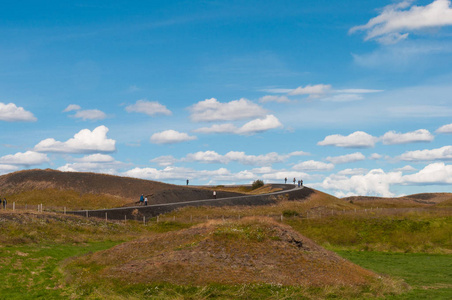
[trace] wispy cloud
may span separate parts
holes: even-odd
[[[376,40],[381,43],[386,44],[396,43],[407,38],[409,33],[428,28],[448,26],[452,25],[452,9],[450,0],[436,0],[425,6],[420,6],[412,5],[412,1],[405,1],[384,7],[380,15],[369,20],[367,24],[354,27],[350,29],[349,33],[354,33],[358,31],[362,31],[366,32],[365,40]]]

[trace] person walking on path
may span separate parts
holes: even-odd
[[[189,183],[189,179],[186,180],[186,184],[188,187]]]
[[[144,199],[144,205],[147,206],[148,204],[148,199],[146,196]]]
[[[2,200],[0,196],[0,210],[2,205]]]
[[[287,184],[287,177],[285,177],[285,184]]]
[[[294,178],[293,180],[294,186],[296,182],[296,178]]]
[[[140,205],[142,205],[144,201],[144,196],[145,195],[141,194],[140,199]]]
[[[213,198],[216,199],[216,191],[213,191]]]
[[[3,203],[3,208],[6,209],[6,206],[7,202],[6,198],[4,198]]]

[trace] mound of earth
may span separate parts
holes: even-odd
[[[237,222],[227,223],[213,221],[184,230],[156,235],[152,237],[121,244],[108,250],[95,253],[78,259],[66,267],[81,270],[85,270],[84,274],[90,274],[93,280],[115,279],[128,283],[169,283],[187,285],[203,285],[212,283],[233,284],[264,283],[272,284],[312,286],[341,285],[353,286],[367,284],[375,278],[375,274],[358,266],[319,246],[309,239],[294,231],[291,227],[280,224],[268,218],[247,218]]]
[[[124,204],[128,204],[133,203],[138,200],[141,194],[147,195],[150,204],[156,204],[181,201],[187,201],[212,198],[212,190],[204,189],[194,187],[173,185],[154,181],[125,177],[94,173],[74,172],[65,172],[49,169],[44,170],[38,169],[15,172],[0,176],[1,195],[15,195],[32,190],[49,190],[53,189],[65,191],[74,191],[80,194],[80,198],[85,194],[104,195],[124,199]],[[222,197],[230,197],[242,195],[241,193],[222,192]]]

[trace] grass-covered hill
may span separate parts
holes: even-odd
[[[168,232],[122,244],[107,250],[83,257],[71,263],[71,269],[90,273],[81,280],[89,282],[97,282],[105,279],[122,281],[126,284],[147,283],[145,284],[166,283],[182,285],[235,284],[262,284],[317,286],[357,286],[368,285],[377,278],[376,274],[351,263],[332,252],[324,249],[286,225],[281,224],[269,218],[246,218],[236,222],[211,221],[179,231]],[[74,277],[81,278],[80,274],[75,273]]]
[[[354,196],[350,197],[342,198],[342,200],[347,201],[361,207],[367,207],[371,206],[376,207],[389,207],[387,208],[396,207],[410,207],[447,206],[452,206],[452,193],[423,193],[419,194],[415,194],[401,197],[392,198],[390,197],[386,198],[380,197],[358,196]]]
[[[0,176],[0,196],[6,196],[10,203],[15,202],[19,204],[38,204],[43,203],[48,206],[65,206],[69,208],[108,208],[132,205],[138,200],[141,194],[147,195],[150,204],[175,202],[179,199],[186,201],[211,198],[213,192],[209,189],[174,185],[148,180],[94,173],[72,172],[65,172],[49,169],[44,170],[35,169],[16,172]],[[223,197],[240,195],[240,193],[230,192],[222,192]]]

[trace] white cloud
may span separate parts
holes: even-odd
[[[264,103],[271,102],[286,103],[291,102],[289,98],[286,96],[279,96],[271,95],[267,95],[262,97],[259,99],[259,102]]]
[[[399,168],[395,169],[394,171],[408,172],[412,172],[417,171],[417,169],[409,165],[406,165],[406,166]]]
[[[19,169],[19,167],[15,165],[1,164],[0,165],[0,174],[4,174],[15,171]]]
[[[168,156],[162,156],[155,158],[151,160],[150,161],[150,162],[158,164],[160,166],[168,166],[172,165],[179,160],[170,155],[166,155]]]
[[[113,162],[114,160],[114,158],[112,156],[104,154],[97,153],[91,155],[85,156],[81,158],[75,159],[75,161],[82,162],[100,163],[104,163]]]
[[[204,127],[193,130],[193,132],[209,134],[212,133],[235,133],[238,129],[236,126],[230,123],[226,123],[228,124],[215,124],[210,127]]]
[[[357,131],[347,136],[337,135],[339,134],[327,136],[324,140],[317,143],[317,145],[324,146],[328,146],[328,145],[332,146],[348,148],[369,148],[374,146],[378,138],[372,136],[364,132],[360,131]]]
[[[116,164],[114,163],[108,163],[84,162],[81,162],[77,163],[70,163],[60,167],[56,169],[64,172],[91,172],[107,174],[116,175],[118,174],[117,169],[124,165],[121,163]]]
[[[51,138],[46,139],[40,142],[34,147],[34,151],[41,152],[71,153],[85,153],[108,152],[113,152],[116,150],[115,145],[115,140],[106,138],[107,133],[109,129],[103,125],[96,128],[92,131],[88,129],[84,129],[74,135],[74,137],[65,142],[56,141],[55,139]]]
[[[324,179],[323,182],[314,185],[322,188],[336,191],[336,196],[342,196],[361,195],[366,196],[373,195],[387,197],[391,197],[395,196],[390,190],[390,186],[402,182],[402,172],[392,172],[386,173],[380,169],[374,169],[365,174],[353,175],[349,177],[342,175],[332,175]]]
[[[430,149],[422,150],[410,151],[406,152],[398,157],[398,159],[405,161],[423,161],[446,160],[451,160],[452,158],[452,146],[445,146],[440,148],[429,150]]]
[[[308,85],[304,87],[301,86],[288,93],[291,95],[309,95],[310,98],[317,98],[322,96],[330,92],[332,88],[333,87],[331,85],[319,84],[316,85]]]
[[[307,155],[307,153],[302,151],[298,151],[283,155],[273,152],[261,155],[248,155],[244,152],[235,151],[231,151],[223,155],[219,154],[214,151],[202,151],[191,154],[188,154],[183,160],[183,161],[207,163],[218,163],[227,164],[231,162],[237,162],[246,165],[270,165],[275,163],[279,163],[283,162],[292,157],[297,156]]]
[[[249,122],[245,124],[236,131],[239,134],[254,134],[260,132],[266,131],[272,129],[278,128],[283,126],[279,120],[273,115],[268,115],[264,117],[266,118],[260,119],[256,119]]]
[[[381,138],[383,144],[389,145],[400,144],[404,144],[416,142],[429,142],[433,141],[434,137],[428,130],[424,129],[420,129],[415,131],[402,134],[403,133],[398,133],[394,131],[390,131],[385,133]]]
[[[300,171],[328,171],[334,169],[334,164],[321,162],[320,161],[308,160],[310,161],[305,161],[297,164],[292,167],[292,169]]]
[[[133,112],[142,113],[146,114],[150,116],[153,116],[157,114],[170,115],[172,114],[172,112],[166,108],[167,107],[163,105],[158,102],[154,101],[149,101],[142,99],[143,100],[138,100],[135,104],[127,106],[125,109],[128,112]]]
[[[367,24],[351,28],[349,32],[353,33],[357,31],[365,31],[366,35],[365,40],[375,39],[380,42],[386,44],[395,43],[408,37],[408,33],[424,29],[452,25],[452,9],[450,0],[436,0],[425,6],[411,6],[412,1],[404,1],[400,3],[389,5],[385,7],[380,15],[371,19]]]
[[[390,114],[397,117],[414,118],[422,118],[443,117],[447,117],[452,116],[452,108],[448,106],[430,105],[410,105],[408,106],[389,107],[387,110]]]
[[[36,121],[37,119],[31,112],[27,111],[22,107],[18,107],[13,103],[5,104],[1,102],[0,103],[0,120],[5,121],[11,122],[20,121]]]
[[[439,133],[452,134],[452,124],[448,124],[443,126],[442,126],[435,131],[435,132]]]
[[[283,126],[278,119],[273,115],[268,115],[261,119],[256,119],[248,122],[239,128],[234,125],[229,123],[225,124],[215,124],[210,127],[205,127],[199,128],[194,130],[194,132],[210,134],[208,133],[229,133],[245,135],[250,135],[281,127]]]
[[[68,112],[78,110],[82,109],[81,108],[79,105],[73,104],[71,104],[67,106],[63,111],[64,112]]]
[[[428,165],[417,173],[403,176],[404,183],[411,184],[418,184],[422,185],[429,184],[452,184],[452,165],[447,165],[441,162],[433,163]]]
[[[153,134],[150,139],[151,142],[157,144],[168,144],[179,143],[194,140],[198,139],[197,138],[196,136],[190,136],[186,133],[182,133],[174,130],[166,130],[161,132]]]
[[[322,99],[323,101],[338,102],[345,102],[358,101],[364,99],[363,96],[362,96],[358,94],[336,94],[324,98]]]
[[[0,158],[0,164],[15,165],[31,166],[32,165],[39,165],[43,163],[48,163],[49,159],[46,154],[36,152],[32,151],[27,151],[24,153],[19,152],[13,155],[8,155],[1,157]]]
[[[82,119],[83,120],[102,120],[106,118],[107,117],[105,113],[99,110],[95,109],[90,109],[92,110],[81,110],[77,111],[73,117]]]
[[[381,156],[383,155],[381,155],[377,153],[373,153],[369,158],[373,160],[377,160],[383,157]]]
[[[196,103],[189,108],[191,114],[190,118],[196,122],[226,121],[246,119],[263,116],[266,112],[266,110],[260,106],[244,98],[226,103],[222,103],[213,98]]]
[[[329,161],[334,164],[341,164],[348,163],[365,160],[365,156],[361,153],[359,152],[354,153],[340,156],[332,157],[327,157],[326,160]]]
[[[349,169],[345,169],[338,172],[337,175],[351,176],[352,175],[363,175],[367,173],[368,173],[368,169],[360,168],[347,168]]]

